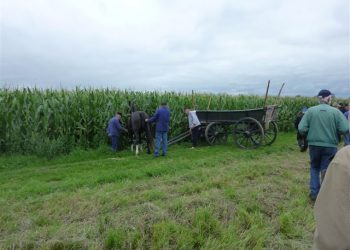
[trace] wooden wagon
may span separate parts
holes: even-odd
[[[248,149],[256,148],[261,145],[271,145],[276,140],[278,129],[276,121],[277,115],[277,106],[273,105],[274,106],[268,106],[264,108],[240,110],[209,111],[198,111],[196,112],[201,124],[205,139],[211,145],[226,143],[229,135],[232,134],[234,143],[241,148]]]

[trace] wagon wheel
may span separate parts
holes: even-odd
[[[278,127],[276,122],[272,121],[268,124],[268,128],[265,128],[264,131],[264,136],[263,145],[270,145],[276,140],[278,131]]]
[[[234,127],[233,135],[236,145],[244,149],[253,149],[258,147],[262,143],[264,136],[264,132],[263,128],[259,122],[256,119],[249,117],[248,117],[238,120]]]
[[[207,142],[211,145],[218,144],[223,144],[227,142],[227,133],[226,129],[223,125],[223,124],[216,122],[212,122],[206,127],[205,132],[205,138]]]

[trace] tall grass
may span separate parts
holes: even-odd
[[[121,152],[117,157],[105,147],[95,150],[74,150],[74,153],[56,158],[51,161],[33,156],[0,156],[0,249],[170,249],[211,249],[215,250],[238,249],[310,249],[315,226],[312,209],[313,205],[309,202],[307,181],[308,177],[307,163],[308,155],[299,152],[294,135],[281,133],[278,141],[271,147],[261,147],[254,152],[244,151],[230,145],[221,145],[190,150],[188,142],[185,146],[175,145],[170,151],[168,156],[152,160],[145,154],[135,157],[128,152]]]
[[[128,114],[128,101],[133,101],[140,109],[152,114],[162,100],[167,101],[172,112],[170,137],[182,132],[186,129],[186,118],[182,110],[184,106],[192,106],[192,98],[191,94],[171,92],[142,92],[121,90],[97,89],[77,89],[73,91],[59,90],[27,89],[0,89],[0,153],[11,152],[30,153],[52,157],[58,154],[70,152],[73,147],[88,148],[93,148],[107,142],[106,130],[107,122],[117,110]],[[195,109],[206,110],[210,101],[209,109],[216,110],[244,109],[262,107],[264,103],[264,98],[259,96],[235,96],[224,94],[195,94]],[[267,104],[280,104],[278,125],[281,131],[289,131],[293,129],[293,121],[297,112],[304,106],[312,106],[318,102],[313,98],[295,97],[285,97],[278,99],[274,97],[269,97]],[[127,138],[123,137],[122,145],[127,143]],[[122,119],[126,123],[127,115]]]

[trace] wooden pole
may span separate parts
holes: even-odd
[[[278,94],[276,103],[274,105],[273,110],[271,116],[273,118],[277,105],[277,101],[279,100],[282,90],[285,84],[286,83],[283,83],[280,89]]]
[[[282,90],[285,84],[286,83],[283,83],[279,91],[278,96],[279,97],[280,97]]]
[[[267,98],[269,90],[270,82],[270,81],[269,79],[266,91],[264,103],[263,107],[267,106],[266,105]]]

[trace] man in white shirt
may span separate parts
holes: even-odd
[[[190,110],[190,108],[186,107],[184,108],[184,112],[188,115],[189,127],[191,135],[192,143],[192,148],[194,148],[197,146],[198,138],[199,137],[201,124],[196,114],[196,111],[194,110]]]

